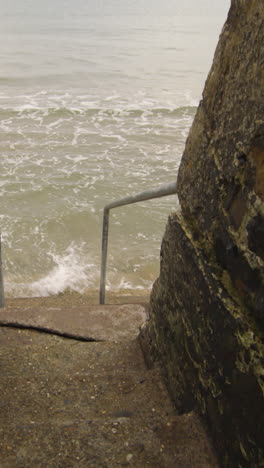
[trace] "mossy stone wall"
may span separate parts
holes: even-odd
[[[263,441],[264,413],[264,122],[264,0],[233,0],[217,47],[213,64],[206,83],[203,95],[187,141],[179,172],[177,185],[181,211],[170,216],[162,243],[160,276],[154,285],[151,298],[151,310],[147,333],[150,338],[152,354],[162,360],[169,389],[179,411],[184,412],[195,409],[206,418],[222,463],[228,467],[264,467],[264,445]]]

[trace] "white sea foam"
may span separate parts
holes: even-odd
[[[141,285],[136,284],[132,282],[128,281],[123,277],[117,282],[116,281],[114,282],[108,281],[106,285],[106,290],[108,291],[112,290],[116,291],[125,290],[139,290],[150,289],[152,283],[149,282],[149,284]]]
[[[175,102],[150,97],[143,91],[127,97],[115,92],[98,96],[47,91],[20,96],[18,100],[10,100],[4,112],[2,123],[2,167],[1,193],[5,190],[4,218],[0,221],[4,228],[3,245],[6,258],[5,288],[8,295],[23,296],[43,296],[60,293],[68,289],[81,292],[98,287],[100,247],[97,242],[100,237],[102,207],[110,200],[143,190],[147,187],[168,182],[176,173],[178,163],[184,144],[183,133],[187,133],[193,116],[193,110],[188,108],[178,108],[176,104],[190,105],[189,98],[175,96]],[[115,246],[111,248],[111,260],[107,277],[107,289],[149,289],[153,280],[152,269],[152,252],[157,252],[156,259],[158,263],[161,234],[153,237],[158,225],[149,226],[155,220],[163,231],[161,217],[171,209],[168,201],[159,201],[152,210],[149,203],[138,208],[122,209],[111,215],[111,231],[115,232]],[[91,244],[92,260],[79,239],[85,239]],[[133,256],[144,243],[144,255],[134,263]],[[128,264],[123,265],[123,253],[130,258]],[[47,260],[47,250],[52,250],[51,261]]]
[[[68,289],[82,293],[91,285],[93,286],[95,271],[95,265],[92,263],[88,263],[87,259],[81,254],[82,246],[78,246],[74,243],[71,243],[63,255],[59,255],[51,254],[55,266],[44,276],[30,283],[17,283],[13,281],[6,281],[6,291],[8,295],[13,294],[14,291],[17,296],[47,296],[61,293]]]
[[[61,119],[61,118],[53,122],[50,122],[52,123],[46,125],[47,128],[52,128],[57,126],[63,122],[65,122],[65,119]]]
[[[32,2],[31,8],[13,8],[10,2],[3,3],[0,20],[1,30],[11,41],[3,41],[0,120],[1,138],[1,193],[4,197],[0,212],[7,289],[15,296],[58,293],[68,288],[80,290],[94,285],[98,275],[99,251],[98,241],[100,237],[102,209],[106,202],[154,186],[175,180],[182,151],[208,69],[203,60],[210,61],[208,44],[213,48],[217,38],[225,9],[231,0],[204,2],[207,11],[203,18],[194,1],[179,9],[175,1],[155,2],[150,0],[127,2],[87,2],[70,0],[64,3],[63,22],[58,18],[59,4],[56,0],[52,2],[52,13],[39,2]],[[108,285],[117,288],[149,287],[152,279],[152,253],[157,253],[168,214],[176,203],[166,198],[127,208],[121,208],[111,215],[110,246],[112,259],[109,265]],[[82,243],[85,238],[93,254],[92,260]],[[122,245],[126,246],[125,254],[129,256],[129,264],[124,265]],[[36,27],[36,16],[45,38]],[[52,251],[52,257],[47,259],[47,251]],[[27,50],[22,58],[19,50]],[[28,34],[21,34],[21,25]]]

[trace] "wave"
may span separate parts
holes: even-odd
[[[41,107],[35,107],[31,105],[23,105],[12,108],[10,107],[0,107],[0,118],[3,119],[19,117],[23,116],[28,117],[53,117],[58,119],[58,121],[48,125],[51,127],[59,123],[59,119],[62,118],[81,116],[85,118],[90,117],[97,116],[109,118],[117,117],[128,118],[137,118],[145,115],[149,117],[151,116],[155,117],[159,116],[168,117],[181,117],[186,115],[193,116],[197,108],[196,106],[184,106],[173,108],[158,107],[156,108],[134,108],[130,109],[124,108],[115,108],[115,109],[99,107],[100,108],[83,108],[61,107],[49,107],[45,108]]]
[[[7,297],[44,297],[61,294],[70,291],[76,292],[80,294],[86,294],[92,291],[98,291],[100,274],[98,265],[90,261],[82,254],[81,250],[73,241],[62,255],[52,255],[54,266],[46,273],[35,280],[26,282],[21,281],[22,278],[18,276],[7,277],[5,283],[5,292]],[[152,276],[148,278],[139,278],[137,274],[129,272],[124,276],[123,271],[108,271],[106,286],[107,291],[112,291],[116,292],[124,290],[136,291],[137,290],[149,290],[151,287],[156,276],[156,272],[152,272]]]
[[[73,241],[62,255],[49,253],[52,258],[53,266],[48,272],[34,281],[26,283],[19,281],[19,278],[7,278],[5,284],[5,290],[8,296],[25,297],[33,297],[55,295],[62,293],[67,290],[71,290],[82,294],[89,287],[94,286],[95,273],[95,267],[94,263],[88,262],[88,259],[83,256],[82,250],[82,246],[77,246]]]

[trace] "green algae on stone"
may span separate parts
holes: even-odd
[[[264,79],[263,69],[264,53],[264,2],[260,0],[232,0],[229,15],[223,29],[199,107],[189,134],[179,171],[177,187],[181,211],[169,217],[161,248],[160,276],[153,287],[148,331],[144,330],[151,352],[162,361],[168,387],[180,413],[196,407],[207,421],[220,457],[225,467],[257,468],[264,465],[263,435],[264,419],[264,252],[263,248],[264,218]]]

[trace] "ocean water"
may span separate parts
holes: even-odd
[[[99,288],[102,211],[105,204],[116,199],[176,180],[177,172],[187,135],[200,99],[204,83],[212,62],[214,50],[230,5],[230,0],[99,0],[95,2],[91,0],[0,0],[0,56],[1,60],[0,83],[0,145],[1,149],[0,172],[0,222],[5,288],[8,296],[37,296],[61,293],[67,289],[85,292]],[[107,289],[148,289],[158,274],[160,245],[168,214],[177,208],[177,198],[173,196],[113,210],[111,216]]]

